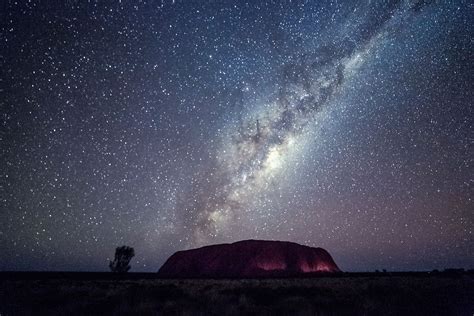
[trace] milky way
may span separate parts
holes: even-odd
[[[233,225],[238,234],[234,239],[246,230],[241,224],[246,212],[251,212],[254,218],[261,205],[253,202],[266,191],[275,190],[279,182],[284,181],[281,174],[296,161],[287,159],[294,152],[300,149],[298,145],[309,135],[305,128],[308,124],[318,125],[318,118],[337,93],[365,59],[370,58],[371,48],[377,45],[394,29],[402,26],[399,20],[405,20],[427,3],[400,3],[396,2],[380,7],[382,15],[370,15],[367,11],[381,12],[368,5],[363,5],[360,9],[363,13],[348,18],[348,22],[356,29],[347,35],[352,39],[342,38],[316,45],[302,46],[296,53],[288,57],[289,61],[278,69],[279,77],[275,85],[278,91],[262,102],[250,114],[245,111],[245,104],[241,104],[237,114],[238,120],[226,128],[216,164],[217,172],[215,176],[219,179],[204,194],[205,201],[196,206],[198,227],[192,240],[192,245],[202,245],[210,242],[214,238],[228,233],[228,226]]]
[[[474,266],[472,183],[472,99],[472,6],[466,1],[196,1],[191,0],[126,2],[68,1],[57,6],[44,1],[5,2],[0,8],[0,105],[1,111],[0,142],[0,245],[7,255],[0,258],[0,270],[105,270],[115,247],[124,244],[135,247],[133,271],[155,271],[172,252],[202,245],[248,239],[287,240],[327,249],[342,269],[352,271],[381,269],[410,270]]]

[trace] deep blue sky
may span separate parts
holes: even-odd
[[[286,240],[327,249],[342,270],[426,270],[453,267],[474,268],[473,209],[473,116],[472,5],[465,1],[102,1],[67,1],[60,3],[36,1],[4,1],[0,6],[0,225],[0,270],[105,270],[116,246],[125,244],[136,248],[131,271],[155,271],[174,251],[210,244],[252,238]]]

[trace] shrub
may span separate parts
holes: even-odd
[[[116,248],[114,260],[109,262],[109,266],[112,272],[124,273],[129,271],[131,267],[129,263],[133,256],[134,258],[134,248],[130,247],[124,245],[124,246]]]

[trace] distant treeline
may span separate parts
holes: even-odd
[[[39,272],[33,271],[29,272],[23,271],[9,271],[7,272],[0,272],[0,280],[33,280],[56,279],[85,280],[129,280],[152,279],[161,279],[156,273],[150,272],[135,272],[123,274],[119,274],[107,272]],[[427,277],[436,275],[441,276],[455,276],[467,274],[474,275],[474,268],[469,270],[454,268],[449,268],[441,271],[437,270],[427,271],[414,271],[392,272],[386,270],[371,272],[350,272],[328,273],[306,273],[299,275],[286,276],[282,275],[281,279],[290,278],[306,278],[329,277],[333,278],[348,277],[362,277],[385,276],[408,276]]]

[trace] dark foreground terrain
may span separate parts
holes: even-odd
[[[346,274],[335,276],[323,276],[311,278],[230,280],[194,279],[183,280],[157,279],[155,274],[136,274],[132,273],[122,276],[109,273],[0,273],[0,315],[210,315],[467,315],[472,316],[474,312],[474,274],[465,273],[409,273],[387,274],[382,273]]]

